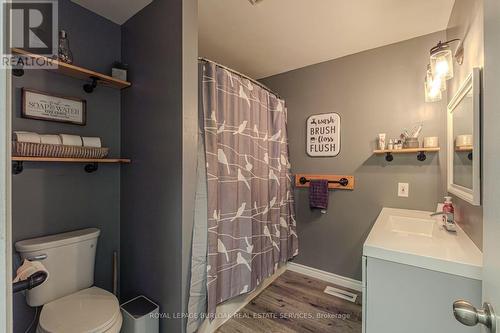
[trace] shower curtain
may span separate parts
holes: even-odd
[[[203,60],[200,64],[200,137],[202,144],[198,155],[199,159],[197,202],[193,244],[190,313],[206,313],[212,319],[218,304],[233,297],[252,291],[266,278],[275,273],[280,263],[285,263],[298,253],[298,246],[289,160],[286,122],[287,112],[284,101],[269,91],[238,74],[214,63]]]

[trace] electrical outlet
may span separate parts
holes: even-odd
[[[409,197],[409,184],[407,183],[398,183],[398,196],[401,197]]]

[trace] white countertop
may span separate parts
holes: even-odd
[[[451,274],[479,280],[482,280],[482,253],[461,228],[457,226],[457,232],[453,233],[445,230],[439,217],[429,217],[432,212],[387,208],[383,208],[363,246],[363,255],[366,256]]]

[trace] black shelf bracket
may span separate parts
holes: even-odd
[[[24,69],[22,65],[19,65],[12,68],[12,74],[17,77],[22,77],[25,73]]]
[[[421,150],[417,156],[417,160],[422,162],[426,160],[426,156],[425,152],[422,151]]]
[[[12,173],[15,175],[21,174],[24,170],[24,168],[23,161],[12,161]],[[98,169],[98,165],[97,161],[92,163],[86,164],[84,167],[85,172],[90,173],[96,172]]]
[[[12,164],[12,173],[15,175],[22,173],[24,168],[23,165],[23,161],[13,161]]]
[[[423,151],[419,151],[417,155],[417,160],[421,162],[425,161],[427,158],[426,153]],[[385,159],[387,162],[391,162],[394,160],[394,156],[393,156],[392,152],[387,152],[385,158]]]
[[[83,85],[83,88],[86,93],[92,93],[97,86],[98,78],[94,76],[91,77],[92,82],[91,83],[87,83]]]
[[[96,162],[88,164],[84,167],[85,172],[90,173],[96,172],[98,169],[98,163]]]

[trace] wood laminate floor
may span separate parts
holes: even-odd
[[[217,333],[257,333],[261,332],[272,333],[301,333],[308,332],[321,333],[325,332],[332,333],[361,333],[361,318],[362,314],[360,293],[294,272],[286,271],[253,300],[232,318],[218,329]],[[331,286],[358,294],[356,304],[328,294],[324,293],[325,286]]]

